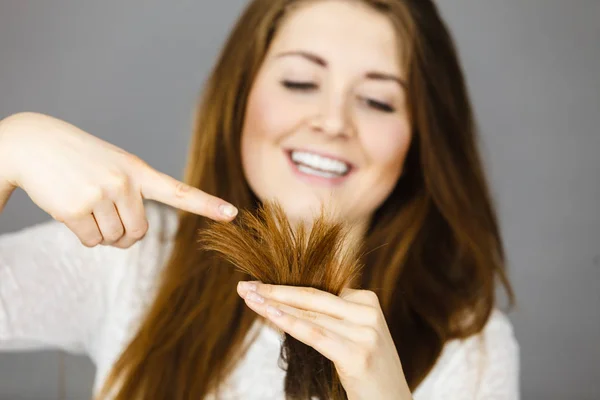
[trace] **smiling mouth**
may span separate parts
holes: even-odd
[[[348,175],[354,167],[351,164],[342,160],[329,157],[308,151],[296,150],[290,150],[286,152],[291,161],[301,173],[311,176],[328,179],[342,178]]]

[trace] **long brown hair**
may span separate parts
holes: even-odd
[[[512,300],[512,292],[504,270],[504,253],[498,226],[477,149],[475,124],[461,68],[452,39],[432,0],[359,0],[389,17],[397,30],[408,78],[408,102],[413,135],[403,174],[392,193],[376,211],[364,238],[364,267],[359,286],[377,293],[397,348],[409,386],[415,389],[434,365],[446,341],[476,334],[483,328],[495,304],[494,289],[496,278],[500,279]],[[114,391],[118,400],[145,399],[199,399],[216,390],[229,374],[245,348],[245,339],[256,317],[236,294],[236,283],[250,277],[197,249],[197,235],[209,222],[204,218],[182,212],[171,257],[164,269],[156,298],[137,332],[114,366],[104,388],[103,397]],[[261,203],[250,189],[242,171],[240,138],[249,91],[278,26],[292,7],[308,0],[254,0],[248,6],[231,33],[208,82],[200,105],[185,178],[187,183],[231,202],[241,209],[256,210]]]

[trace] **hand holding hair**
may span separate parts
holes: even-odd
[[[312,395],[322,399],[412,399],[400,360],[376,295],[371,291],[346,288],[360,272],[358,253],[346,244],[347,230],[342,224],[329,222],[324,214],[315,220],[309,233],[303,226],[293,229],[278,204],[267,203],[255,215],[245,210],[234,224],[212,224],[210,228],[200,233],[200,242],[205,249],[215,251],[238,268],[259,280],[254,282],[239,282],[237,290],[250,309],[271,322],[285,333],[281,356],[287,365],[285,388],[289,399],[310,399]]]

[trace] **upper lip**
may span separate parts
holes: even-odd
[[[355,166],[353,163],[339,156],[334,155],[326,152],[304,148],[290,148],[285,150],[291,156],[292,151],[297,151],[311,153],[315,154],[335,160],[342,162],[348,165],[349,169],[353,169]]]

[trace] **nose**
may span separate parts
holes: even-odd
[[[325,134],[332,137],[343,136],[350,136],[351,132],[351,128],[350,117],[347,108],[347,103],[344,96],[330,94],[329,96],[324,96],[323,102],[321,104],[318,111],[312,121],[311,126],[314,130]]]

